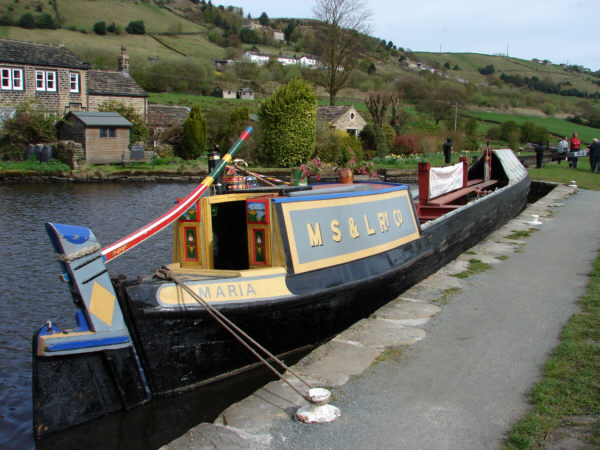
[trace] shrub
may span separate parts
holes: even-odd
[[[494,73],[495,73],[495,69],[493,65],[491,64],[477,70],[483,75],[490,75]]]
[[[355,160],[362,160],[364,156],[364,152],[358,140],[347,133],[343,131],[331,129],[328,125],[319,126],[318,135],[318,142],[315,153],[318,158],[325,163],[335,166],[346,165],[350,157],[350,148],[353,151]]]
[[[392,151],[394,154],[405,155],[403,156],[418,154],[420,146],[420,141],[418,135],[410,135],[406,134],[404,135],[397,135],[394,139],[392,145]]]
[[[58,26],[50,14],[46,13],[42,13],[36,20],[35,23],[38,28],[43,29],[56,29],[59,27]]]
[[[116,22],[112,22],[106,29],[107,32],[112,33],[116,33],[117,31],[117,27],[115,23]]]
[[[33,101],[25,101],[18,105],[15,112],[14,117],[5,120],[2,126],[1,134],[3,135],[0,144],[0,153],[1,159],[14,160],[22,160],[25,146],[29,144],[46,143],[56,140],[55,124],[58,118],[53,115],[49,115]]]
[[[548,131],[543,127],[539,126],[532,122],[528,122],[521,124],[519,128],[520,132],[520,142],[527,143],[525,142],[533,143],[546,142],[548,138]]]
[[[93,26],[93,30],[96,34],[101,35],[105,35],[107,31],[106,25],[107,24],[103,21],[99,22],[96,22]]]
[[[553,103],[547,102],[542,105],[541,109],[543,113],[549,116],[553,116],[556,112],[557,108],[556,107]]]
[[[306,162],[314,153],[316,138],[316,107],[317,97],[311,86],[305,80],[297,79],[290,82],[280,88],[270,97],[259,106],[258,114],[262,128],[261,141],[261,156],[265,163],[283,167],[294,166]]]
[[[206,150],[207,134],[207,127],[206,120],[203,115],[198,104],[194,104],[190,112],[183,125],[183,135],[182,146],[175,150],[176,155],[184,159],[195,159],[202,155]]]
[[[36,27],[35,21],[32,14],[28,13],[25,13],[18,19],[17,24],[20,27],[28,29],[32,29]]]
[[[130,34],[138,34],[142,35],[145,34],[145,26],[143,21],[142,20],[139,20],[135,21],[130,21],[126,28],[125,29],[126,32]]]

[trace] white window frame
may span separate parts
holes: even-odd
[[[80,88],[79,79],[80,81],[79,73],[75,72],[70,72],[69,75],[69,82],[70,92],[73,93],[78,93],[80,92]]]
[[[57,92],[57,71],[50,71],[36,70],[35,73],[36,91]]]
[[[2,67],[0,70],[0,76],[1,80],[0,82],[0,86],[2,90],[23,90],[23,69],[19,69],[7,67]]]

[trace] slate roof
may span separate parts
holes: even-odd
[[[118,96],[141,97],[148,97],[146,91],[142,88],[127,74],[123,72],[115,71],[89,70],[87,79],[88,81],[88,94],[93,95],[111,95]]]
[[[114,112],[83,112],[79,111],[77,112],[69,112],[66,117],[67,120],[70,116],[74,116],[87,126],[92,127],[130,127],[134,125],[118,113]]]
[[[183,123],[191,110],[189,107],[183,106],[151,104],[148,107],[148,123],[150,126],[161,127],[167,127],[184,124]]]
[[[334,122],[346,113],[349,109],[354,108],[350,105],[337,105],[335,106],[317,106],[317,117],[327,122]]]
[[[60,67],[78,69],[88,69],[89,65],[82,60],[66,47],[47,44],[43,44],[11,40],[0,39],[0,63],[8,63],[32,65],[37,66]]]

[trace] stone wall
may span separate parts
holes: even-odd
[[[85,166],[85,153],[82,144],[74,141],[59,141],[55,147],[54,157],[69,166],[73,170],[79,169]]]
[[[89,111],[98,111],[101,104],[107,102],[112,102],[121,103],[129,107],[133,107],[136,112],[146,119],[147,111],[146,97],[113,96],[90,94],[88,97],[89,107]]]

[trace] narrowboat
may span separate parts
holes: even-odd
[[[218,195],[205,195],[215,176],[209,176],[202,187],[148,227],[109,247],[101,248],[90,228],[52,223],[45,224],[75,305],[77,328],[65,331],[48,322],[33,337],[34,434],[37,438],[120,410],[134,408],[158,397],[180,393],[257,366],[257,359],[209,313],[204,303],[213,307],[274,354],[281,355],[299,348],[325,341],[367,315],[449,262],[524,209],[531,180],[511,150],[491,150],[469,167],[466,158],[453,166],[434,169],[423,163],[419,167],[419,196],[415,196],[408,185],[376,181],[316,184],[305,186],[268,186],[239,189]],[[165,220],[173,222],[173,261],[154,273],[131,280],[109,277],[108,261],[154,232]],[[231,160],[231,150],[211,174]]]

